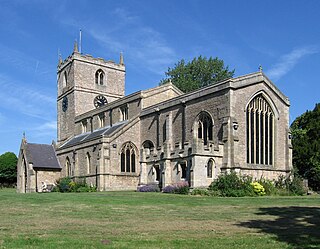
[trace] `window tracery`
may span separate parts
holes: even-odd
[[[247,135],[247,163],[255,164],[273,165],[274,131],[274,114],[271,107],[264,97],[260,94],[250,101],[246,111]]]

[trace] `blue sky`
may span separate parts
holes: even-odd
[[[291,121],[304,112],[314,108],[315,103],[319,102],[320,82],[318,75],[320,63],[320,1],[316,0],[301,1],[295,0],[269,1],[245,0],[136,0],[100,1],[80,0],[74,1],[52,0],[0,0],[0,154],[9,151],[18,153],[23,131],[28,141],[35,143],[50,143],[56,139],[56,72],[59,52],[64,59],[72,53],[74,40],[79,39],[79,30],[82,29],[82,53],[113,60],[118,62],[120,52],[123,52],[126,66],[126,94],[158,85],[168,67],[173,67],[176,62],[182,59],[189,60],[200,55],[218,57],[224,60],[230,69],[235,69],[235,76],[256,72],[261,63],[264,72],[291,101],[290,117]]]

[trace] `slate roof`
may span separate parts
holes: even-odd
[[[61,169],[61,167],[57,158],[54,147],[51,145],[43,144],[39,144],[27,143],[26,146],[26,155],[28,162],[33,164],[33,168],[57,169]]]
[[[92,131],[94,132],[89,132],[78,135],[72,138],[61,146],[60,149],[72,146],[85,142],[98,138],[98,137],[107,136],[111,134],[118,129],[125,125],[128,121],[124,121],[119,123],[112,125],[114,126],[109,126]]]

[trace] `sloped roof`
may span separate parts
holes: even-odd
[[[61,169],[61,167],[57,158],[53,145],[27,143],[26,146],[26,155],[28,162],[33,164],[33,168],[37,168],[56,169]]]
[[[61,146],[60,149],[65,148],[78,144],[92,140],[98,138],[98,137],[107,136],[111,134],[115,131],[120,128],[128,122],[129,121],[124,121],[119,123],[112,125],[114,126],[109,126],[95,130],[91,132],[84,133],[76,136],[72,138]]]

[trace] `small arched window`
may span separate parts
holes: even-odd
[[[207,178],[212,178],[213,174],[214,165],[214,161],[213,159],[209,159],[208,163],[207,164]]]
[[[247,107],[246,114],[247,152],[247,163],[253,164],[257,164],[272,165],[273,163],[274,134],[274,114],[271,107],[267,101],[262,94],[260,94],[251,100]]]
[[[91,164],[91,157],[88,151],[86,155],[87,170],[87,174],[90,174]]]
[[[197,136],[198,138],[203,140],[204,145],[208,145],[208,141],[212,141],[213,139],[213,122],[209,114],[205,112],[201,112],[199,115],[199,117],[197,123]]]
[[[145,152],[145,156],[146,154],[147,156],[151,154],[149,153],[152,153],[154,149],[154,144],[151,142],[153,141],[147,140],[142,144],[142,146]]]
[[[135,173],[136,171],[136,151],[135,147],[131,142],[127,142],[122,148],[120,158],[121,172],[131,173]]]
[[[71,176],[72,174],[71,169],[71,165],[69,157],[68,158],[67,156],[65,165],[66,167],[66,174],[67,176]]]
[[[95,83],[98,85],[104,85],[104,74],[103,70],[100,69],[96,71],[95,76]]]

